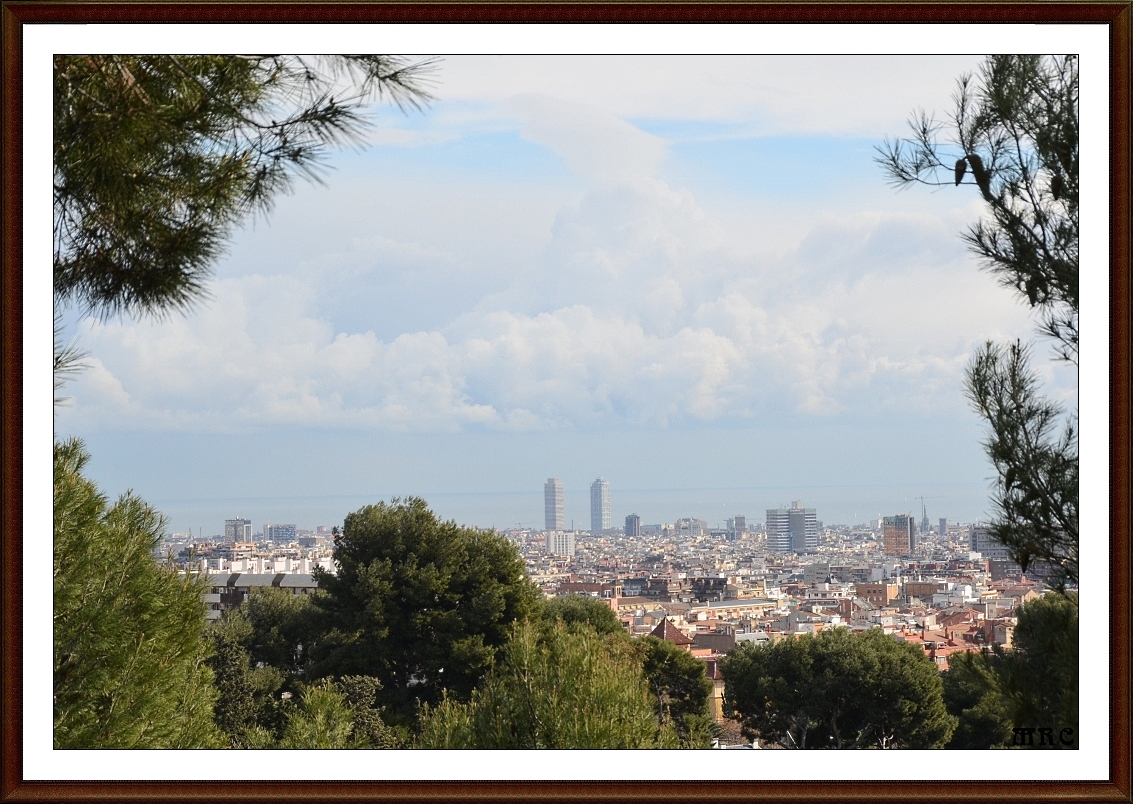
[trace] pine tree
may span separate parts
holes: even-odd
[[[330,146],[356,140],[367,124],[360,111],[369,102],[386,96],[403,108],[418,108],[430,98],[425,88],[432,63],[389,56],[190,56],[60,55],[54,56],[54,289],[57,302],[74,302],[96,316],[162,314],[185,309],[206,294],[206,280],[234,225],[250,213],[267,213],[277,195],[288,190],[295,174],[318,179],[320,163]]]
[[[205,614],[200,583],[159,565],[152,556],[165,524],[158,513],[129,493],[112,505],[82,473],[88,458],[80,441],[70,440],[54,448],[54,610],[53,614],[54,742],[55,748],[171,748],[222,747],[226,741],[213,722],[213,708],[217,697],[204,640]]]
[[[672,728],[660,726],[655,716],[655,706],[629,640],[617,634],[601,636],[587,626],[571,627],[558,621],[545,628],[526,622],[517,626],[504,651],[503,656],[466,703],[447,698],[438,706],[424,711],[419,742],[422,747],[507,749],[526,748],[623,748],[678,747],[678,739]]]
[[[464,700],[491,666],[509,636],[513,623],[537,613],[541,596],[525,575],[524,565],[513,544],[500,535],[440,521],[421,498],[410,498],[365,507],[348,515],[335,542],[336,573],[317,572],[319,591],[312,599],[320,626],[312,642],[315,655],[306,673],[309,678],[350,675],[374,676],[383,683],[382,701],[403,717],[412,714],[417,699],[436,704],[444,691]]]
[[[650,635],[634,640],[635,648],[640,652],[643,674],[654,700],[659,722],[672,725],[683,747],[709,748],[715,733],[714,723],[709,710],[709,703],[713,689],[712,682],[706,678],[706,663],[671,642]]]

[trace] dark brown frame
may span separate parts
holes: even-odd
[[[1131,306],[1130,285],[1130,81],[1133,7],[1130,2],[933,4],[925,3],[479,3],[65,2],[0,2],[0,265],[0,616],[0,802],[129,801],[273,802],[382,800],[631,801],[737,800],[883,802],[1133,802],[1130,676],[1130,384]],[[535,22],[712,23],[816,21],[856,23],[1100,23],[1109,25],[1111,70],[1110,389],[1111,430],[1110,771],[1106,782],[687,782],[669,779],[628,782],[45,782],[22,780],[22,395],[21,28],[24,23],[77,22]]]

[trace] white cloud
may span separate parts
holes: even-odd
[[[504,198],[511,186],[472,187],[448,176],[376,186],[359,176],[325,208],[301,206],[263,237],[277,250],[243,276],[223,276],[211,285],[212,300],[187,317],[154,323],[91,323],[83,342],[101,361],[77,382],[74,406],[59,413],[61,423],[222,429],[273,423],[418,431],[488,428],[516,430],[565,429],[594,424],[664,425],[791,414],[872,416],[899,409],[957,409],[964,363],[982,339],[1027,336],[1033,327],[1025,311],[968,257],[957,234],[979,207],[945,206],[939,198],[863,208],[822,197],[763,219],[720,213],[724,196],[709,196],[714,208],[657,177],[666,143],[625,121],[636,115],[723,119],[727,108],[762,126],[750,108],[770,109],[777,125],[807,127],[824,115],[844,118],[834,127],[866,125],[876,112],[854,106],[871,91],[883,105],[891,100],[876,79],[894,60],[696,62],[647,60],[579,62],[567,81],[564,60],[508,62],[506,81],[489,59],[466,63],[484,86],[459,85],[456,99],[522,120],[522,136],[559,154],[587,186],[579,195],[553,188],[553,203],[530,191],[518,201]],[[619,72],[615,87],[599,81],[608,70]],[[241,253],[256,251],[250,237]]]
[[[664,141],[624,121],[609,112],[590,105],[532,94],[510,98],[504,106],[505,111],[523,119],[521,137],[545,146],[565,159],[575,173],[600,184],[620,184],[652,178],[666,151]]]
[[[517,57],[466,56],[446,58],[441,64],[437,95],[446,102],[498,104],[516,96],[536,93],[603,110],[625,120],[640,118],[693,120],[738,124],[763,134],[803,133],[903,135],[910,110],[920,107],[944,111],[952,107],[951,95],[959,74],[977,69],[981,56],[605,56],[599,57],[543,56]]]
[[[212,302],[190,317],[159,324],[92,324],[84,341],[102,358],[97,370],[82,377],[71,416],[77,421],[132,421],[214,428],[268,423],[403,430],[453,430],[471,427],[530,430],[616,422],[652,426],[798,412],[821,415],[891,409],[957,407],[963,364],[981,339],[1025,334],[1031,325],[1025,311],[951,245],[955,235],[931,216],[866,214],[821,218],[788,258],[771,260],[739,252],[688,196],[653,183],[589,194],[577,208],[563,211],[543,263],[531,272],[535,282],[559,281],[553,303],[525,311],[497,296],[439,329],[405,333],[384,341],[371,332],[337,332],[312,309],[316,289],[305,281],[257,276],[217,281]],[[514,297],[530,290],[520,278]]]

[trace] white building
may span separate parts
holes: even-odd
[[[546,532],[545,541],[546,553],[552,555],[571,557],[575,556],[576,549],[575,532],[565,532],[561,530],[555,530]]]

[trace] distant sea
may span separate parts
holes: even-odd
[[[611,489],[614,527],[620,527],[628,514],[637,513],[643,525],[671,522],[686,516],[706,520],[711,528],[724,527],[727,518],[742,514],[751,525],[764,523],[766,509],[790,506],[792,501],[801,500],[805,508],[816,508],[817,518],[827,525],[853,525],[899,513],[913,513],[919,521],[923,505],[934,527],[942,516],[953,522],[987,521],[991,511],[986,483],[941,485],[923,488],[903,486],[862,485],[680,489]],[[207,537],[222,533],[224,518],[249,517],[257,533],[265,522],[296,525],[300,528],[340,525],[347,513],[380,500],[362,496],[337,495],[331,496],[186,499],[156,499],[148,501],[168,518],[170,532],[190,532]],[[520,491],[492,492],[434,492],[421,495],[441,518],[476,527],[543,529],[544,507],[542,487]],[[589,530],[589,489],[567,489],[565,493],[566,526]]]

